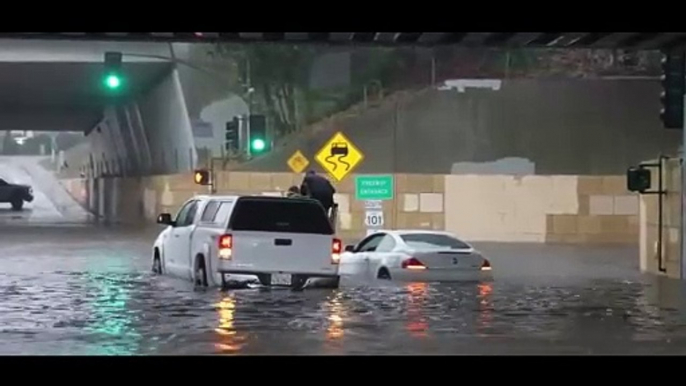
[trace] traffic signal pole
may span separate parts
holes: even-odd
[[[208,190],[210,195],[212,195],[216,193],[216,178],[215,180],[216,175],[214,165],[214,157],[210,156],[209,166],[210,182],[208,186]]]
[[[248,91],[248,113],[246,119],[246,135],[247,139],[246,154],[248,160],[251,159],[251,143],[252,139],[251,132],[251,126],[252,104],[252,97],[253,91],[251,81],[251,75],[250,60],[248,57],[246,60],[246,80]]]
[[[686,160],[686,98],[683,103],[684,115],[684,129],[680,132],[682,133],[681,156],[680,165],[681,189],[681,225],[680,252],[680,277],[682,280],[686,279],[686,250],[685,246],[686,242],[686,173],[684,160]],[[684,69],[686,73],[686,63],[684,63]]]
[[[680,265],[679,276],[682,280],[686,280],[686,173],[684,167],[684,161],[686,154],[686,55],[682,49],[663,52],[661,85],[663,91],[661,96],[662,110],[660,115],[664,128],[681,130],[682,135],[680,171],[681,175],[681,207],[680,220],[681,229],[679,261]],[[666,264],[661,271],[667,271]],[[661,174],[658,179],[662,180],[663,176]]]

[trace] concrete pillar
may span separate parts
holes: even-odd
[[[118,222],[119,218],[118,214],[119,210],[118,206],[119,202],[120,185],[121,179],[119,178],[111,178],[110,181],[109,191],[110,195],[109,213],[109,217],[111,222]]]
[[[94,196],[95,198],[94,189],[94,182],[92,178],[88,178],[87,180],[86,178],[86,185],[87,197],[86,206],[89,211],[92,212],[95,206],[94,203]]]
[[[105,182],[106,180],[103,178],[98,178],[98,192],[97,190],[98,202],[97,213],[99,217],[106,221],[106,209]]]
[[[100,180],[97,176],[91,179],[91,189],[90,196],[91,200],[89,209],[95,214],[97,219],[99,219],[99,211],[101,198],[100,195]]]

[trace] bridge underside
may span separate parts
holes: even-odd
[[[643,50],[666,49],[679,49],[686,46],[686,33],[605,32],[469,32],[308,32],[184,32],[101,33],[78,32],[74,33],[0,33],[0,38],[80,40],[151,41],[174,42],[218,42],[254,43],[265,42],[288,43],[338,44],[405,45],[422,45],[426,46],[447,45],[502,47],[553,48],[597,48]]]
[[[103,110],[110,101],[101,87],[102,63],[79,62],[37,63],[5,62],[0,65],[0,129],[9,130],[60,131],[81,131],[86,132],[93,128],[103,116]],[[129,82],[131,96],[141,95],[163,79],[171,70],[170,63],[125,63],[123,69]]]

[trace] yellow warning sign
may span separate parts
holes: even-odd
[[[309,160],[304,156],[300,150],[298,150],[288,159],[287,163],[293,172],[298,173],[302,173],[309,164]]]
[[[362,152],[355,147],[353,143],[346,138],[340,131],[332,137],[316,155],[315,158],[320,165],[337,181],[339,182],[355,169],[354,168],[360,164],[364,158]]]

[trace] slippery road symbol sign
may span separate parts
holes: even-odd
[[[317,161],[335,180],[340,181],[344,178],[357,166],[362,162],[364,155],[343,134],[339,132],[332,137],[320,150],[315,157]]]
[[[340,163],[345,166],[347,172],[351,167],[350,163],[345,161],[345,157],[347,157],[349,153],[347,143],[341,142],[331,144],[330,155],[325,158],[325,160],[328,164],[332,165],[332,171],[336,171]],[[334,160],[335,157],[338,157],[338,159]]]
[[[301,173],[309,164],[309,162],[299,149],[288,159],[287,163],[288,165],[294,173]]]

